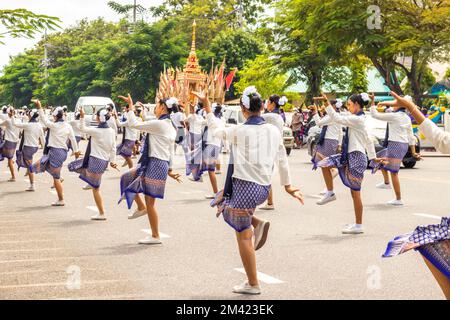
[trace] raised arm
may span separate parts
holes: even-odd
[[[11,119],[11,124],[16,127],[22,129],[23,129],[29,126],[29,123],[23,123],[25,122],[20,123],[16,121],[15,117],[13,116]]]
[[[377,111],[377,107],[376,105],[372,105],[370,109],[371,115],[373,118],[384,121],[392,123],[392,122],[396,122],[398,118],[398,114],[394,113],[381,113]]]
[[[326,108],[327,113],[331,119],[331,121],[335,122],[347,127],[354,128],[362,128],[360,127],[364,125],[364,120],[360,117],[356,115],[342,115],[336,112],[332,106],[328,105]]]

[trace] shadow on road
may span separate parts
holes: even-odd
[[[52,222],[55,226],[64,227],[62,228],[69,227],[78,227],[82,226],[93,225],[92,221],[88,220],[74,220],[70,221],[66,221]]]
[[[336,236],[322,235],[314,235],[312,236],[303,240],[310,241],[317,241],[329,244],[336,244],[340,243],[344,241],[353,240],[355,239],[355,236],[349,235]],[[360,238],[364,238],[366,236],[362,235],[359,235],[356,237]]]
[[[118,246],[110,247],[106,247],[102,249],[106,251],[105,255],[117,256],[118,255],[126,255],[141,252],[149,249],[151,246],[140,245],[136,244],[123,244]]]
[[[20,207],[14,210],[14,212],[19,213],[29,213],[35,211],[45,210],[50,208],[54,208],[49,205],[45,205],[41,206],[25,207]]]

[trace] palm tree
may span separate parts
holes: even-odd
[[[137,0],[134,0],[134,4],[124,5],[118,3],[114,1],[110,1],[108,2],[108,6],[113,10],[119,14],[128,16],[129,12],[132,11],[133,13],[133,23],[135,24],[137,20],[137,13],[142,14],[143,14],[148,10],[142,6],[137,4]]]

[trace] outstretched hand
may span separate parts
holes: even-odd
[[[391,90],[391,94],[395,99],[395,105],[397,105],[400,107],[406,108],[407,109],[411,111],[417,108],[415,104],[411,101],[403,97],[392,91]]]
[[[208,89],[204,89],[199,92],[192,92],[193,95],[197,97],[199,101],[203,104],[204,108],[207,113],[212,113],[212,110],[209,101],[209,96]]]
[[[132,98],[130,94],[129,93],[127,97],[123,96],[118,96],[118,98],[122,100],[128,104],[128,110],[134,110],[134,107]]]
[[[31,101],[36,105],[37,109],[42,109],[42,105],[39,99],[35,99]]]
[[[169,177],[170,177],[175,180],[179,183],[181,183],[182,182],[181,175],[177,173],[170,172],[168,173]]]
[[[300,189],[297,188],[290,185],[289,186],[285,186],[285,188],[286,192],[290,194],[291,196],[300,201],[303,206],[304,204],[304,197],[302,193],[301,194]]]

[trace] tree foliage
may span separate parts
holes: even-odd
[[[247,86],[253,85],[257,87],[259,93],[266,99],[273,94],[279,94],[283,93],[287,86],[287,76],[277,70],[272,60],[263,55],[259,55],[253,60],[247,62],[243,70],[238,73],[240,80],[235,85],[237,91],[241,94]]]
[[[36,14],[25,9],[6,10],[0,9],[0,25],[6,30],[4,31],[0,30],[0,44],[4,44],[1,39],[8,35],[14,37],[26,37],[31,38],[38,32],[48,29],[53,30],[59,27],[58,24],[60,21],[58,18],[45,15]]]

